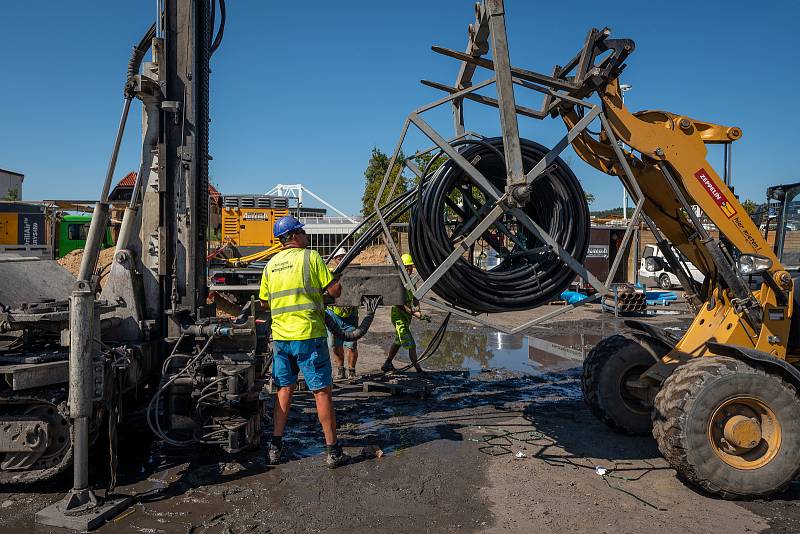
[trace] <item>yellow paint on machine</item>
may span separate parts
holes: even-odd
[[[0,213],[0,244],[7,245],[17,244],[19,227],[18,220],[19,214],[15,213]]]
[[[289,214],[288,209],[262,208],[236,208],[224,208],[222,215],[222,242],[229,242],[233,245],[243,247],[251,246],[256,247],[270,247],[279,243],[273,235],[273,223],[279,218]]]

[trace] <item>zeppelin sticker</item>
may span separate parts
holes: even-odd
[[[720,208],[723,213],[729,218],[731,218],[735,216],[737,212],[733,206],[729,202],[724,194],[712,180],[705,169],[701,168],[694,175],[702,185],[714,201]]]

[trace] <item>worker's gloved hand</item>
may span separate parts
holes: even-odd
[[[430,323],[431,321],[431,317],[427,315],[421,314],[420,314],[419,318],[422,322],[423,321]]]

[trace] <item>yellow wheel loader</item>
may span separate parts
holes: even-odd
[[[629,434],[653,433],[661,452],[683,479],[725,499],[762,497],[784,489],[800,472],[800,322],[798,282],[800,183],[769,188],[768,203],[775,220],[759,228],[706,158],[708,144],[730,144],[741,138],[743,131],[663,111],[630,112],[624,105],[618,79],[610,79],[598,90],[609,125],[624,147],[624,161],[615,157],[616,148],[607,136],[592,137],[584,130],[572,145],[581,158],[598,169],[626,181],[631,175],[643,194],[642,216],[661,231],[656,235],[665,258],[644,258],[650,270],[669,268],[678,276],[698,314],[682,338],[643,322],[627,321],[633,332],[629,337],[617,335],[602,340],[585,359],[582,381],[585,401],[595,415],[614,429]],[[702,286],[693,280],[670,247],[671,243],[706,276]],[[558,112],[569,129],[582,118],[576,108],[566,107]],[[622,167],[627,164],[632,172],[628,176]]]

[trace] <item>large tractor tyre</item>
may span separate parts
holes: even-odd
[[[682,479],[724,499],[760,498],[784,490],[797,476],[800,468],[800,402],[795,388],[778,376],[729,357],[714,356],[697,358],[684,364],[668,377],[655,399],[653,414],[653,434],[663,455]]]
[[[655,363],[653,357],[637,342],[621,335],[615,335],[604,339],[591,350],[584,362],[581,385],[585,402],[595,416],[615,431],[632,435],[646,435],[651,433],[651,408],[630,393],[626,387],[626,382],[636,378]]]

